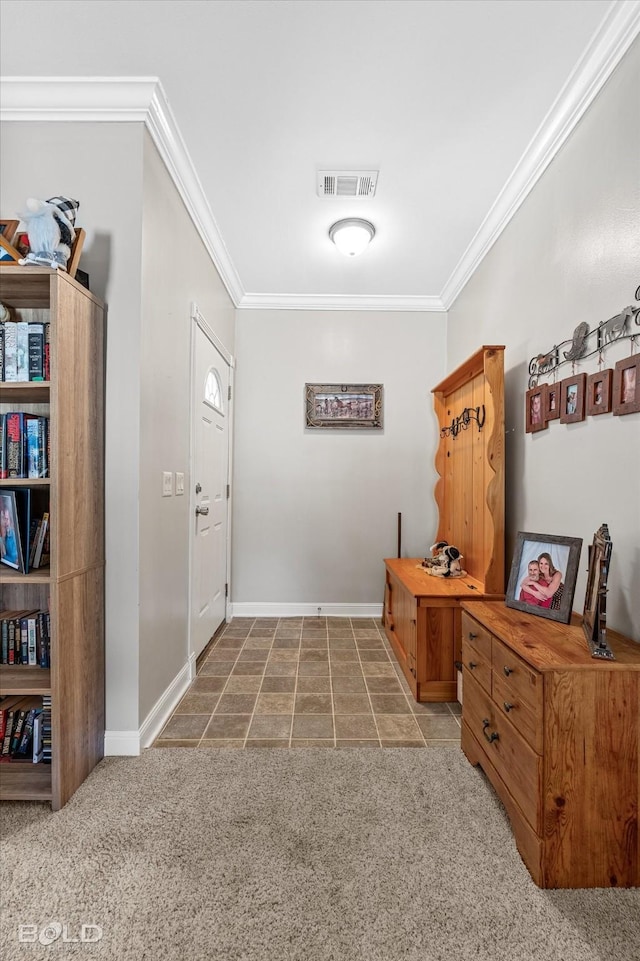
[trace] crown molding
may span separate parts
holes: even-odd
[[[443,288],[441,299],[445,309],[449,310],[486,255],[567,139],[640,32],[640,0],[617,0],[605,17],[529,144],[520,160]]]
[[[246,293],[227,250],[185,144],[158,77],[2,77],[0,85],[0,121],[144,122],[235,306],[240,309],[371,310],[447,312],[582,117],[640,32],[640,0],[616,0],[601,24],[446,283],[440,295],[303,295]]]
[[[3,77],[0,86],[0,120],[26,122],[137,122],[145,124],[201,238],[235,306],[239,304],[244,294],[238,275],[230,258],[199,179],[158,77],[113,78],[109,77]]]
[[[157,77],[114,78],[109,77],[2,77],[0,85],[0,121],[68,121],[146,122],[150,104],[159,81]]]
[[[435,296],[403,295],[305,295],[283,294],[246,293],[238,305],[242,309],[259,309],[326,310],[409,311],[445,312],[441,299]]]

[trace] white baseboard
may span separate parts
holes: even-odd
[[[104,756],[137,756],[154,741],[196,675],[196,661],[195,656],[190,655],[188,661],[163,693],[145,719],[139,730],[123,731],[105,731],[104,746]]]
[[[327,617],[380,618],[382,614],[382,604],[378,603],[363,604],[343,603],[279,603],[257,602],[235,602],[230,606],[229,619],[236,617],[287,617],[302,616],[307,617],[322,616]]]
[[[140,753],[140,735],[139,731],[120,731],[106,730],[104,737],[104,756],[138,756]]]

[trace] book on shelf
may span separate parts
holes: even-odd
[[[23,477],[24,457],[24,413],[20,411],[12,411],[5,414],[5,434],[4,453],[6,477],[11,478],[19,478]]]
[[[6,458],[6,414],[0,412],[0,479],[4,479],[7,477]]]
[[[47,476],[46,465],[46,426],[48,419],[37,415],[25,414],[25,446],[23,470],[26,478],[42,478]]]
[[[48,382],[50,379],[50,323],[45,323],[44,336],[44,380]]]
[[[17,331],[16,356],[16,364],[17,372],[16,381],[21,382],[29,381],[29,335],[28,331],[29,325],[26,321],[18,321],[16,325]]]
[[[2,415],[2,428],[0,448],[0,478],[46,478],[48,474],[49,452],[49,417],[20,411],[10,411]]]
[[[50,326],[48,322],[12,320],[0,321],[0,381],[9,382],[24,382],[31,381],[40,382],[49,380],[50,360]]]
[[[14,719],[9,752],[12,757],[15,754],[20,743],[27,714],[26,710],[20,709],[14,712]]]
[[[27,714],[23,728],[23,732],[16,751],[16,756],[27,756],[30,748],[32,748],[33,738],[34,721],[38,708],[31,708]]]
[[[33,568],[36,569],[42,566],[42,560],[45,543],[49,526],[49,513],[45,512],[43,515],[41,524],[39,526],[37,534],[37,540],[33,562]]]
[[[7,321],[3,324],[4,330],[4,381],[9,382],[17,382],[17,325],[15,321]]]
[[[31,492],[30,488],[25,487],[21,488],[3,488],[3,492],[12,493],[15,495],[17,520],[17,533],[21,544],[24,567],[24,573],[28,573],[30,567],[29,560],[29,555],[31,546],[30,541],[32,527],[31,508]]]
[[[43,760],[43,730],[44,698],[27,695],[25,696],[6,696],[0,699],[0,761],[7,763],[13,761],[24,761],[37,763]]]
[[[44,324],[39,322],[32,322],[28,324],[28,377],[29,381],[44,381]]]
[[[10,748],[14,722],[14,709],[7,709],[6,713],[4,737],[2,742],[2,746],[0,750],[0,757],[3,761],[10,757]]]
[[[51,695],[42,695],[42,755],[41,759],[42,763],[51,763],[52,757],[52,740],[51,717]]]
[[[8,665],[24,665],[43,668],[50,668],[50,616],[49,611],[28,610],[18,611],[5,610],[0,612],[0,663]]]
[[[33,731],[33,738],[32,759],[34,764],[42,762],[43,758],[42,727],[42,709],[36,713],[34,718]]]

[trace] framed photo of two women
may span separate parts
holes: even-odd
[[[574,374],[556,383],[537,385],[526,392],[525,403],[525,433],[533,433],[546,429],[550,421],[556,419],[565,424],[584,421],[586,417],[612,412],[617,416],[640,412],[640,352],[617,362],[614,367],[598,371],[589,375],[585,373]]]

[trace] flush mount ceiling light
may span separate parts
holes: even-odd
[[[359,218],[347,218],[334,223],[329,230],[329,236],[340,252],[348,256],[355,256],[363,252],[375,235],[375,228],[370,222]]]

